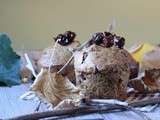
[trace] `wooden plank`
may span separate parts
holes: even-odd
[[[20,115],[28,114],[36,112],[33,110],[35,110],[38,104],[38,102],[32,100],[24,101],[26,100],[21,100],[19,97],[27,91],[29,87],[27,86],[30,86],[26,84],[26,85],[15,86],[10,88],[6,87],[1,87],[0,90],[0,118],[7,118],[14,117]]]
[[[111,120],[122,120],[120,119],[125,120],[131,120],[127,118],[124,114],[125,113],[119,112],[114,113],[116,112],[112,113],[109,113],[103,114],[106,119]]]
[[[66,118],[62,120],[72,120],[70,119],[77,120],[105,120],[105,118],[101,115],[97,113],[94,114],[84,115],[70,118]]]
[[[35,101],[31,100],[25,101],[20,99],[19,97],[27,91],[29,87],[29,84],[23,84],[25,85],[15,86],[10,88],[8,87],[0,87],[0,118],[8,118],[17,116],[32,113],[36,112],[34,111],[39,103]],[[64,118],[64,120],[80,120],[78,119],[87,120],[85,119],[93,120],[91,119],[96,120],[94,119],[99,120],[121,120],[119,119],[128,120],[137,120],[141,118],[132,112],[126,111],[128,112],[116,112],[112,113],[100,114],[99,113],[87,115],[74,117],[70,118]],[[153,111],[155,112],[145,113],[145,114],[149,116],[152,120],[159,120],[160,118],[160,107]],[[40,109],[40,111],[45,111],[47,110],[46,105],[42,103]]]

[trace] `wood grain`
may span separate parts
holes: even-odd
[[[11,87],[12,88],[6,87],[0,87],[0,119],[5,119],[18,116],[28,114],[36,112],[34,111],[38,104],[38,102],[32,100],[26,101],[20,99],[19,97],[28,90],[29,86],[29,84],[23,84],[23,85]],[[124,111],[126,112],[118,112],[102,114],[97,113],[88,115],[79,116],[68,118],[62,118],[65,120],[78,120],[80,119],[85,120],[87,119],[91,120],[95,119],[102,120],[121,120],[119,119],[128,120],[138,120],[141,118],[134,113],[129,111]],[[145,114],[151,118],[153,120],[159,120],[160,116],[160,107],[158,107],[154,112],[146,113]],[[41,111],[39,112],[47,111],[47,107],[43,104],[42,104],[39,111]]]

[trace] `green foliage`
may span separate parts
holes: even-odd
[[[0,33],[0,82],[10,86],[13,85],[19,84],[20,82],[20,56],[17,55],[13,50],[11,46],[11,42],[9,38],[6,34],[2,33]]]

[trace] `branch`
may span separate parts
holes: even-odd
[[[110,112],[114,110],[127,110],[129,109],[130,111],[130,108],[125,106],[118,105],[118,106],[116,105],[112,105],[114,106],[105,107],[89,106],[84,106],[74,109],[62,110],[58,110],[43,112],[35,113],[27,115],[16,117],[11,119],[14,120],[26,120],[39,119],[51,117],[59,117],[66,116],[70,117],[74,115],[74,116],[81,115],[89,114],[93,113],[97,113],[97,112],[101,113],[105,113]],[[159,104],[160,102],[160,98],[152,98],[148,100],[143,100],[139,102],[134,102],[129,104],[129,106],[134,107],[140,107],[148,105]]]

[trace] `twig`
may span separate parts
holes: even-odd
[[[73,48],[73,52],[78,51],[80,50],[88,44],[88,43],[92,40],[90,39],[88,40],[81,45],[81,46],[74,49]]]
[[[125,110],[127,109],[123,107],[125,106],[112,106],[103,108],[87,106],[82,106],[84,107],[80,107],[76,109],[66,110],[58,110],[43,112],[35,113],[27,115],[21,116],[14,118],[11,119],[14,120],[25,120],[40,119],[50,117],[64,116],[69,115],[69,116],[76,115],[81,115],[95,113],[99,112],[104,113],[114,111],[112,110],[125,109]],[[134,107],[141,107],[143,106],[156,104],[160,103],[160,98],[152,98],[154,99],[145,100],[138,102],[134,102],[130,104],[129,105],[129,106]]]
[[[39,111],[41,104],[41,102],[42,104],[41,99],[38,104],[38,105],[34,111],[37,112]]]
[[[99,109],[101,108],[86,107],[81,107],[76,109],[66,110],[60,110],[52,111],[44,112],[34,113],[29,115],[19,116],[21,117],[12,118],[12,120],[28,120],[39,119],[53,117],[60,116],[64,116],[69,115],[67,116],[72,116],[89,114],[99,112],[103,113],[101,112],[110,112],[108,111],[119,109],[123,107],[112,106],[114,107],[107,108],[103,108]]]
[[[49,74],[48,73],[49,77],[49,80],[52,81],[51,74],[50,70],[51,71],[52,62],[53,64],[52,60],[54,56],[55,52],[55,48],[57,47],[58,41],[59,40],[57,40],[54,45],[53,48],[53,52],[52,50],[51,56],[49,60],[49,70],[48,68]]]
[[[143,100],[135,102],[130,103],[129,105],[133,107],[142,107],[148,105],[160,104],[160,98],[158,97],[156,98],[151,98],[147,100]]]
[[[35,78],[37,76],[33,66],[31,62],[27,53],[24,53],[24,56],[27,62],[26,66],[32,73]]]
[[[64,70],[62,69],[66,69],[64,68],[68,66],[67,65],[71,62],[74,57],[74,56],[73,54],[70,58],[62,68],[57,72],[58,74],[62,72]],[[81,46],[76,48],[72,50],[72,52],[79,51],[80,50],[88,44],[91,40],[89,40],[87,41],[81,45]]]
[[[72,55],[68,61],[66,63],[57,73],[60,74],[58,73],[62,72],[62,71],[66,66],[67,68],[67,65],[71,62],[74,57],[74,55]]]
[[[106,106],[110,107],[111,105],[111,107],[115,105],[115,106],[119,107],[123,107],[125,110],[129,110],[135,113],[141,117],[145,120],[152,120],[150,118],[143,113],[141,111],[137,110],[131,106],[129,105],[127,104],[129,103],[119,101],[117,100],[110,100],[106,99],[108,100],[104,99],[105,100],[101,99],[90,99],[92,100],[87,100],[85,101],[87,105],[95,106],[98,105],[104,106],[108,107]]]
[[[109,24],[107,30],[107,32],[112,32],[116,25],[116,22],[114,18],[112,21],[113,22]]]

